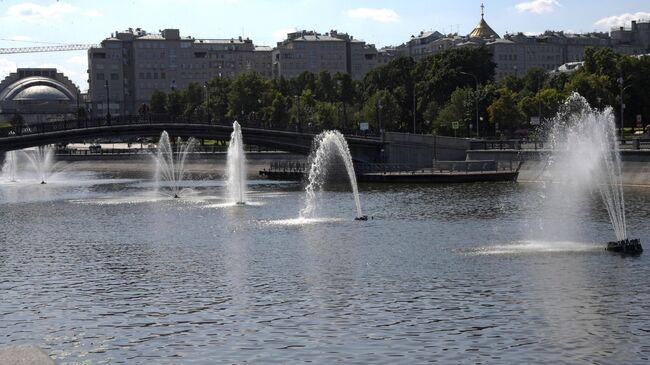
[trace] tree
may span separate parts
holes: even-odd
[[[334,102],[337,98],[337,93],[336,84],[330,73],[326,71],[321,71],[318,75],[315,84],[315,88],[314,93],[317,100],[327,102]]]
[[[169,114],[174,117],[177,117],[182,115],[185,109],[185,105],[186,101],[185,99],[185,95],[182,91],[178,90],[174,90],[168,95],[167,100],[167,105],[166,109]]]
[[[150,104],[152,113],[160,114],[164,114],[167,110],[166,111],[168,101],[167,94],[159,90],[155,90],[152,94]]]
[[[187,88],[184,92],[185,104],[184,116],[187,118],[200,117],[204,112],[202,106],[205,100],[205,90],[203,86],[196,82],[190,82]]]
[[[342,103],[343,111],[343,115],[342,128],[344,129],[349,128],[348,117],[348,112],[347,108],[350,104],[354,103],[355,93],[355,89],[353,81],[349,73],[337,73],[334,78],[336,80],[338,87],[338,100]]]
[[[389,131],[394,131],[398,129],[400,113],[400,108],[397,100],[391,93],[386,90],[380,90],[367,99],[357,114],[356,119],[360,122],[368,122],[372,131],[378,132],[382,129]]]
[[[313,124],[315,107],[316,102],[311,89],[306,88],[299,97],[294,97],[295,99],[290,111],[292,120],[297,131],[301,131],[309,126]]]
[[[281,93],[277,93],[272,103],[271,109],[271,113],[270,117],[271,127],[287,127],[289,119],[289,114],[286,99]]]
[[[209,100],[208,111],[211,117],[220,122],[224,121],[228,112],[229,98],[228,96],[231,83],[230,79],[221,77],[216,77],[209,81],[208,86]]]
[[[262,106],[262,102],[265,95],[270,89],[270,84],[267,79],[256,73],[246,73],[238,76],[232,83],[228,94],[229,102],[229,115],[233,118],[244,118],[253,113],[259,113]]]
[[[457,88],[452,94],[450,100],[440,111],[434,121],[434,128],[438,134],[447,135],[455,135],[458,133],[464,134],[468,131],[468,127],[472,120],[473,112],[474,94],[473,89],[468,87],[464,88]],[[457,122],[460,130],[454,131],[452,123]]]
[[[512,91],[506,88],[502,88],[498,90],[499,96],[487,109],[490,119],[493,124],[498,124],[500,130],[505,130],[510,135],[512,135],[516,129],[522,127],[523,125],[524,116],[517,107],[516,98],[516,94]]]

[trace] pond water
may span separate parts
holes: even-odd
[[[407,363],[586,363],[619,364],[647,363],[650,353],[649,256],[623,257],[603,251],[604,243],[615,238],[598,193],[579,199],[546,199],[552,189],[542,184],[502,183],[453,185],[360,185],[363,212],[374,219],[356,222],[354,201],[346,187],[334,187],[321,195],[316,220],[297,219],[305,201],[302,184],[249,180],[248,206],[226,204],[224,182],[207,178],[187,183],[195,192],[178,200],[153,195],[153,183],[139,174],[74,171],[45,184],[0,182],[0,345],[37,344],[60,363],[124,364],[176,363]],[[649,236],[650,189],[626,188],[629,234],[647,244]]]

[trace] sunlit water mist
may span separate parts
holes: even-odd
[[[16,172],[17,168],[17,160],[16,151],[10,151],[6,152],[2,169],[2,177],[6,180],[12,182],[16,182],[17,180]]]
[[[60,165],[55,163],[54,154],[54,149],[50,146],[40,146],[38,147],[22,150],[23,155],[27,158],[31,167],[37,178],[44,185],[50,177],[60,168]]]
[[[352,190],[358,218],[363,216],[360,201],[355,173],[352,158],[346,141],[343,135],[337,131],[325,131],[315,137],[313,145],[313,151],[310,160],[311,164],[308,177],[308,184],[306,188],[306,193],[305,206],[300,212],[300,218],[314,218],[315,213],[318,201],[317,196],[324,184],[333,158],[339,155],[343,160]]]
[[[246,160],[243,143],[243,139],[240,125],[236,120],[233,124],[233,129],[227,153],[227,182],[226,189],[228,202],[234,204],[246,204]]]
[[[546,197],[544,218],[560,219],[562,227],[544,227],[555,234],[560,228],[567,229],[577,226],[575,219],[577,213],[569,210],[582,209],[579,200],[587,198],[590,193],[598,190],[607,209],[617,240],[626,239],[625,205],[621,177],[621,161],[616,139],[616,133],[613,113],[611,107],[601,111],[592,109],[584,98],[574,92],[567,100],[550,126],[548,137],[552,151],[549,158],[545,173],[545,179],[548,183],[549,191]],[[563,211],[558,211],[558,207],[563,207]]]
[[[186,175],[185,164],[188,153],[192,152],[196,144],[196,140],[191,138],[184,142],[178,137],[176,144],[176,151],[171,144],[168,133],[165,130],[161,135],[158,145],[157,153],[154,155],[155,169],[155,174],[154,178],[157,191],[165,195],[178,198],[191,192],[191,189],[183,188],[183,181]]]

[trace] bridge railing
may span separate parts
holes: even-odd
[[[137,115],[117,116],[109,118],[79,119],[56,121],[0,128],[0,138],[6,137],[30,135],[53,132],[93,128],[109,126],[140,125],[170,123],[174,123],[192,125],[214,125],[231,126],[234,120],[220,120],[204,118],[191,118],[179,117],[163,114],[150,114],[148,115]],[[254,128],[278,131],[284,131],[315,134],[322,132],[325,128],[309,124],[305,125],[300,124],[288,126],[275,126],[272,124],[256,120],[245,120],[240,123],[244,128]],[[353,129],[339,129],[343,134],[360,138],[376,139],[379,135]]]

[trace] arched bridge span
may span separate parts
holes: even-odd
[[[108,123],[105,119],[99,120],[72,120],[31,125],[20,128],[6,128],[0,131],[0,152],[52,144],[60,144],[101,139],[148,137],[157,137],[164,131],[175,137],[193,137],[201,139],[215,139],[224,140],[229,139],[233,125],[218,124],[194,121],[154,120],[139,118],[115,119]],[[262,146],[299,154],[306,155],[310,154],[313,137],[316,133],[301,132],[273,129],[247,127],[243,126],[242,131],[245,144]],[[380,139],[354,136],[345,136],[354,159],[361,162],[379,162],[382,152],[383,145]]]

